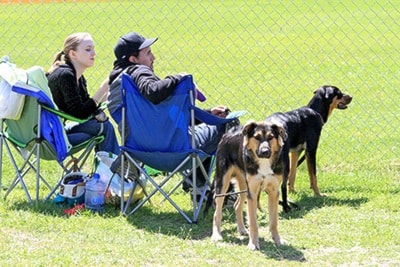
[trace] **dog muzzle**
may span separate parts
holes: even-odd
[[[266,142],[262,142],[264,143],[261,143],[257,151],[257,156],[260,158],[270,158],[271,156],[271,150],[269,144]]]

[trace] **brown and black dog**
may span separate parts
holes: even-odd
[[[225,195],[230,185],[231,180],[233,179],[236,191],[239,195],[234,205],[237,222],[237,230],[242,235],[246,235],[247,233],[243,220],[243,205],[245,201],[246,189],[247,191],[248,217],[250,237],[249,238],[248,248],[252,250],[259,249],[257,217],[256,211],[259,206],[259,200],[260,192],[264,191],[268,193],[268,203],[270,230],[275,244],[280,245],[281,241],[278,231],[278,213],[279,191],[283,176],[275,175],[273,170],[277,166],[281,166],[278,161],[287,136],[284,128],[278,126],[273,124],[262,122],[249,121],[242,128],[225,134],[219,144],[216,157],[216,167],[213,185],[214,195],[210,194],[206,205],[205,212],[209,209],[212,204],[212,199],[215,200],[216,207],[213,219],[213,226],[212,241],[222,240],[221,230],[222,208]]]
[[[337,109],[341,110],[346,109],[352,100],[351,96],[343,93],[340,89],[334,86],[325,85],[317,89],[307,106],[303,107],[284,113],[280,112],[270,115],[265,122],[279,125],[283,127],[287,134],[288,138],[285,144],[281,155],[282,169],[279,173],[283,175],[282,190],[282,205],[285,212],[291,211],[287,195],[287,184],[289,184],[289,191],[294,191],[294,185],[297,166],[303,161],[304,157],[299,161],[300,154],[305,150],[305,158],[307,163],[310,185],[316,196],[322,196],[317,184],[316,169],[316,154],[321,133],[323,126],[327,121],[333,110]]]

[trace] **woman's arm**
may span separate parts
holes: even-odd
[[[75,74],[72,69],[63,67],[63,68],[60,67],[52,73],[48,75],[48,83],[52,93],[55,102],[59,109],[75,117],[83,119],[89,117],[97,108],[96,104],[92,98],[91,99],[86,89],[86,82],[83,76],[81,78],[78,83]]]
[[[109,78],[107,78],[101,83],[100,87],[97,91],[93,96],[92,99],[98,104],[104,102],[107,98],[107,97],[109,90]]]

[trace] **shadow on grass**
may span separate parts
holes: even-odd
[[[280,261],[283,260],[289,261],[306,262],[306,259],[303,253],[297,249],[290,245],[283,245],[277,246],[271,241],[266,241],[260,238],[259,242],[261,250],[261,251],[266,257]]]
[[[67,203],[57,204],[54,203],[50,200],[45,202],[42,200],[37,201],[39,202],[34,201],[30,203],[26,200],[7,200],[4,202],[7,209],[11,210],[15,210],[26,211],[34,213],[41,214],[48,216],[57,217],[62,217],[69,218],[71,215],[66,214],[65,211],[74,209],[74,205],[68,205]],[[109,217],[113,217],[121,215],[119,211],[114,205],[107,204],[104,210],[98,213],[99,215]],[[76,210],[75,215],[86,214],[91,215],[93,212],[85,208]]]
[[[166,212],[164,211],[158,212],[157,209],[149,205],[145,205],[132,216],[127,217],[128,221],[137,228],[156,234],[172,235],[182,239],[186,239],[207,241],[211,241],[213,212],[211,210],[206,216],[200,215],[197,224],[189,224],[177,211]],[[290,245],[275,246],[273,242],[267,238],[261,237],[259,241],[261,252],[267,257],[271,259],[304,262],[305,258],[302,252]],[[248,236],[239,236],[236,230],[236,218],[232,207],[225,207],[223,211],[223,217],[222,222],[224,230],[223,231],[224,240],[219,242],[224,242],[242,247],[247,250]]]
[[[159,213],[153,206],[145,205],[132,216],[127,217],[128,222],[138,228],[155,234],[172,235],[182,239],[186,239],[207,241],[211,241],[212,225],[213,212],[209,212],[206,217],[200,216],[197,224],[190,224],[178,213],[174,211],[168,212],[163,211]],[[290,245],[275,246],[271,239],[260,237],[259,243],[261,248],[260,252],[270,259],[304,262],[305,258],[302,252]],[[222,221],[224,230],[223,231],[224,240],[219,242],[224,242],[242,247],[247,250],[248,236],[239,236],[236,230],[236,218],[232,208],[225,208],[223,212],[223,217]]]
[[[306,258],[302,252],[289,244],[277,246],[274,243],[269,237],[260,237],[259,242],[260,248],[259,252],[265,255],[269,259],[273,259],[279,261],[285,260],[288,261],[306,262]],[[247,249],[248,241],[248,236],[243,236],[239,237],[236,231],[236,227],[231,227],[230,230],[224,230],[223,234],[224,240],[218,242],[226,242],[230,244],[235,244],[239,246],[243,247],[243,249]]]
[[[210,235],[211,224],[207,217],[200,216],[197,223],[189,224],[184,218],[184,217],[174,210],[166,211],[165,208],[161,209],[157,206],[152,206],[147,203],[132,215],[127,216],[127,221],[139,229],[142,229],[150,232],[168,235],[176,235],[176,236],[184,239],[189,238],[196,240],[204,239]],[[182,210],[190,217],[192,216],[192,211],[185,209]]]
[[[170,207],[164,207],[165,204],[160,207],[156,205],[154,206],[147,204],[138,210],[135,214],[125,217],[127,222],[134,227],[151,233],[177,237],[183,240],[212,241],[210,239],[212,228],[213,211],[211,210],[206,216],[200,215],[197,224],[189,224],[176,210],[165,210]],[[70,216],[64,214],[64,210],[71,207],[67,205],[58,205],[50,201],[46,202],[41,201],[30,203],[25,200],[5,201],[8,210],[19,210],[42,214],[46,216],[70,218]],[[305,261],[303,253],[290,245],[284,245],[277,247],[274,244],[269,238],[260,237],[260,252],[270,259],[296,261],[301,262]],[[239,246],[247,250],[248,236],[238,236],[236,229],[236,218],[232,207],[225,207],[223,213],[223,224],[224,228],[223,232],[224,238],[223,242]],[[119,206],[111,204],[107,204],[104,210],[100,215],[106,218],[110,218],[122,216],[119,210]],[[92,212],[85,209],[76,214],[79,216],[92,216]],[[191,215],[191,211],[185,208],[184,211]]]
[[[293,208],[290,212],[286,213],[282,211],[280,212],[280,216],[286,219],[295,218],[301,218],[305,216],[309,211],[329,206],[346,206],[354,208],[357,208],[361,206],[361,204],[365,203],[369,201],[369,199],[365,197],[353,198],[349,199],[337,198],[328,196],[322,197],[311,196],[304,193],[305,194],[298,195],[298,200],[295,202],[298,206],[298,208]]]

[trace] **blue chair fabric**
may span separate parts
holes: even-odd
[[[226,123],[236,118],[226,119],[217,117],[196,107],[194,101],[194,85],[192,75],[187,75],[182,79],[171,96],[159,104],[153,104],[142,95],[130,76],[124,73],[121,78],[121,87],[123,99],[121,109],[116,111],[114,120],[118,121],[122,116],[122,139],[121,154],[134,160],[133,164],[139,168],[153,186],[154,190],[128,213],[129,215],[134,213],[157,192],[161,193],[189,223],[197,222],[198,216],[202,203],[196,203],[196,186],[194,185],[193,196],[193,216],[189,217],[171,198],[162,187],[176,174],[192,173],[194,183],[196,179],[195,171],[198,166],[207,178],[208,185],[210,170],[205,170],[202,161],[206,158],[212,156],[194,147],[194,141],[189,133],[190,128],[194,126],[195,118],[214,125]],[[164,180],[158,183],[143,170],[141,163],[170,174]],[[126,215],[127,207],[121,198],[121,209]]]

